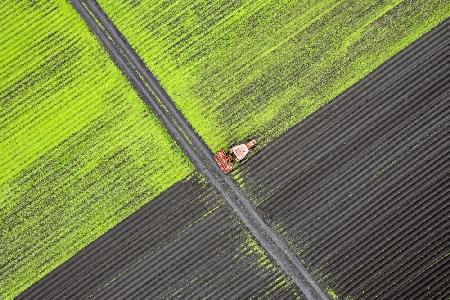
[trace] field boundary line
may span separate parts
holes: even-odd
[[[322,290],[299,260],[290,250],[286,244],[263,220],[252,205],[241,189],[233,179],[221,172],[213,159],[211,151],[192,128],[181,113],[177,110],[174,104],[157,80],[96,2],[92,0],[70,0],[72,5],[86,23],[90,29],[107,51],[115,63],[121,70],[142,99],[153,111],[171,136],[199,171],[222,195],[234,212],[250,231],[258,242],[268,253],[291,280],[303,293],[307,299],[329,299],[326,293]]]

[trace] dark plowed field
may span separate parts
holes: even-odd
[[[194,178],[178,183],[58,268],[22,294],[19,298],[40,299],[82,299],[90,297],[97,299],[159,299],[180,298],[184,299],[203,298],[221,299],[258,297],[281,298],[299,298],[299,293],[260,248],[254,242],[248,232],[218,196],[215,191],[198,178]]]
[[[349,296],[354,299],[399,298],[431,299],[449,295],[450,281],[450,200],[450,88],[449,52],[450,21],[447,20],[331,103],[291,130],[284,136],[260,152],[241,168],[247,192],[254,195],[260,210],[266,221],[274,226],[288,241],[302,261],[323,286],[330,286],[338,296]]]

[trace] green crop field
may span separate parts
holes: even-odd
[[[203,2],[184,0],[169,1],[155,0],[131,1],[99,0],[100,4],[157,77],[188,120],[212,149],[252,136],[258,137],[263,146],[335,97],[450,15],[450,2],[439,0],[381,1],[377,0],[337,1],[286,0],[282,1],[209,1],[207,5]]]
[[[189,175],[191,166],[163,129],[161,125],[141,101],[70,5],[61,1],[20,1],[3,1],[0,10],[0,191],[0,299],[10,299],[35,282],[175,182]]]

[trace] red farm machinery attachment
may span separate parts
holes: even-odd
[[[221,149],[214,154],[214,158],[219,167],[223,172],[227,174],[232,171],[235,164],[242,162],[251,149],[256,145],[256,139],[249,140],[249,142],[242,144],[230,146],[225,150]]]

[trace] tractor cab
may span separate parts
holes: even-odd
[[[219,167],[224,173],[229,174],[233,169],[234,165],[243,162],[245,157],[249,152],[256,144],[256,139],[253,139],[243,144],[234,145],[230,145],[227,149],[221,149],[214,154],[214,158]]]

